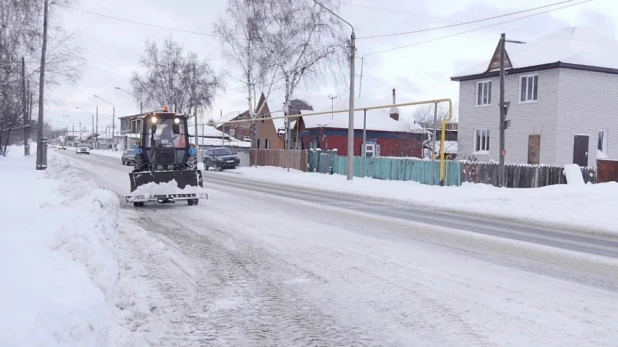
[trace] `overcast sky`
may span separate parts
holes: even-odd
[[[361,94],[359,99],[359,77],[356,82],[357,105],[386,104],[390,102],[392,87],[397,90],[397,103],[439,98],[458,98],[458,83],[450,81],[449,77],[491,57],[502,32],[506,33],[508,39],[527,41],[573,26],[588,26],[610,37],[615,37],[618,0],[596,0],[577,6],[452,37],[421,44],[412,44],[531,14],[522,14],[479,23],[415,34],[369,39],[361,37],[417,30],[475,20],[552,3],[559,0],[534,1],[530,0],[509,1],[497,0],[345,0],[339,14],[354,25],[357,37],[357,57],[366,56],[364,62]],[[139,68],[139,62],[146,40],[161,40],[170,36],[181,43],[185,48],[207,59],[217,71],[229,71],[225,82],[229,90],[217,97],[212,108],[204,117],[218,118],[220,112],[242,111],[246,109],[246,92],[242,90],[243,85],[229,75],[241,78],[238,68],[222,59],[220,42],[217,38],[162,29],[129,23],[100,16],[69,8],[62,18],[66,30],[76,33],[77,42],[83,49],[86,60],[81,79],[75,86],[56,87],[47,94],[46,117],[59,126],[68,126],[77,121],[90,128],[90,115],[76,110],[76,106],[93,112],[99,105],[99,127],[111,124],[111,107],[92,96],[96,94],[115,104],[117,117],[139,112],[139,106],[130,96],[113,88],[119,87],[129,90],[129,80],[133,71]],[[75,8],[115,17],[203,33],[212,34],[214,21],[224,13],[227,0],[115,0],[93,1],[81,0],[74,4]],[[324,83],[322,85],[300,86],[294,96],[308,101],[318,110],[330,110],[331,104],[328,94],[338,95],[334,108],[347,108],[347,86]],[[274,92],[268,100],[272,110],[280,108],[283,100],[280,94]],[[378,52],[407,45],[410,46],[385,52]],[[356,65],[358,76],[361,68],[359,59]]]

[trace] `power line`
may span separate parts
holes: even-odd
[[[115,20],[134,24],[162,29],[192,34],[203,36],[218,38],[223,38],[220,35],[210,34],[199,32],[181,29],[169,27],[147,23],[126,19],[116,17],[95,12],[74,7],[64,5],[68,8],[78,11],[106,18]]]
[[[478,19],[465,22],[461,22],[444,26],[434,27],[411,31],[395,33],[362,37],[358,37],[357,39],[368,39],[389,37],[405,35],[438,30],[456,27],[471,24],[492,20],[515,15],[555,6],[561,5],[575,1],[576,0],[566,0],[554,3],[527,9],[495,16]]]
[[[488,25],[456,33],[435,38],[413,43],[380,51],[373,52],[365,54],[365,56],[369,56],[373,55],[387,52],[418,45],[445,39],[484,29],[507,23],[513,22],[524,19],[559,10],[575,6],[580,5],[593,1],[594,0],[586,0],[579,3],[572,4],[549,10],[544,11],[521,17]]]

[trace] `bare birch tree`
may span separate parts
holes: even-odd
[[[282,0],[265,0],[261,2],[268,16],[259,29],[260,36],[257,41],[263,54],[270,56],[280,78],[284,84],[284,112],[288,115],[291,100],[297,87],[301,81],[316,80],[332,67],[340,63],[346,40],[340,35],[342,23],[321,7],[310,1]],[[335,12],[339,9],[339,0],[327,0],[321,2]],[[286,148],[290,148],[290,121],[286,117]]]
[[[210,107],[216,94],[222,87],[222,77],[216,75],[207,60],[200,60],[198,56],[191,52],[185,54],[182,46],[171,39],[165,39],[161,46],[155,42],[147,42],[145,52],[140,61],[142,66],[145,70],[142,74],[134,72],[131,83],[134,94],[143,98],[145,104],[151,107],[160,107],[164,105],[170,106],[173,111],[190,114],[197,110],[201,111]]]
[[[48,24],[48,44],[47,59],[43,62],[46,69],[45,78],[38,80],[40,73],[43,38],[42,22],[43,10],[43,2],[36,0],[21,0],[19,1],[0,1],[0,82],[0,129],[9,129],[19,126],[26,125],[24,116],[29,116],[30,112],[25,112],[32,103],[31,95],[36,93],[42,80],[48,85],[58,85],[62,83],[72,83],[78,80],[80,75],[80,69],[83,58],[71,35],[67,35],[57,19],[62,15],[61,5],[69,4],[69,0],[54,0],[49,7]],[[22,57],[26,62],[25,77],[26,83],[22,77]],[[10,134],[4,134],[7,141]],[[26,84],[30,88],[25,90]]]
[[[224,56],[236,64],[244,72],[242,81],[247,87],[247,102],[249,114],[252,121],[252,147],[256,146],[257,141],[256,136],[256,101],[253,97],[256,93],[256,88],[260,87],[266,98],[270,95],[274,82],[275,74],[277,70],[271,62],[270,55],[260,48],[261,30],[268,21],[268,16],[261,0],[228,0],[226,16],[218,20],[214,25],[215,31],[221,38]]]

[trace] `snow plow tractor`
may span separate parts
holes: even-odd
[[[189,205],[197,205],[200,199],[208,199],[208,194],[203,191],[203,184],[202,173],[197,167],[197,150],[190,145],[188,131],[187,116],[169,111],[164,107],[162,112],[153,112],[145,115],[138,124],[141,140],[136,144],[135,153],[134,170],[129,174],[130,180],[130,195],[126,196],[127,203],[133,203],[136,207],[143,206],[145,202],[172,203],[179,201],[187,201]]]

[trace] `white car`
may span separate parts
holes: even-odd
[[[76,153],[79,154],[81,153],[90,154],[90,151],[89,146],[85,144],[81,144],[76,147]]]

